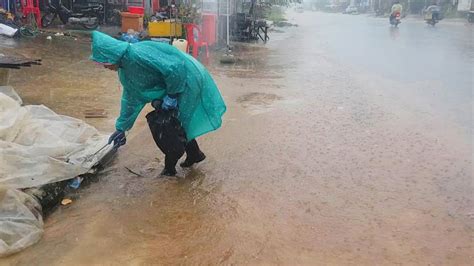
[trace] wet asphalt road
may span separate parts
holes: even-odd
[[[367,264],[468,265],[472,259],[472,233],[474,214],[472,198],[472,105],[470,65],[472,61],[472,27],[458,23],[442,22],[434,30],[415,20],[405,20],[398,30],[390,29],[385,19],[306,12],[289,21],[300,25],[271,35],[272,41],[266,45],[243,45],[235,48],[240,62],[231,66],[209,65],[229,108],[221,130],[198,139],[209,159],[192,170],[179,170],[179,178],[157,179],[164,159],[154,146],[142,115],[114,164],[100,175],[99,181],[84,189],[69,207],[61,208],[47,220],[45,235],[41,243],[7,260],[12,264],[42,263],[46,265],[105,264],[147,265],[152,264],[269,264],[296,265]],[[118,95],[106,90],[109,84],[116,86],[116,77],[87,63],[86,46],[79,44],[76,57],[83,58],[73,66],[65,65],[56,72],[77,74],[67,79],[56,77],[67,93],[56,87],[46,96],[32,89],[28,83],[14,75],[13,82],[28,103],[48,101],[53,109],[80,117],[82,113],[71,111],[65,103],[82,108],[75,98],[81,95],[92,106],[103,106],[112,114],[117,111]],[[95,104],[93,96],[80,93],[88,87],[101,95]],[[99,127],[105,128],[111,121],[86,120]],[[80,80],[97,74],[96,79]],[[46,54],[52,60],[65,60]]]
[[[473,71],[474,45],[473,40],[473,29],[472,24],[448,21],[443,21],[434,27],[428,25],[418,20],[407,19],[397,28],[388,26],[387,19],[373,18],[368,18],[361,16],[340,16],[332,17],[338,22],[328,19],[321,20],[308,13],[299,19],[306,20],[313,25],[315,30],[312,36],[315,43],[322,43],[325,48],[341,62],[349,65],[357,70],[366,71],[390,80],[404,89],[396,93],[408,96],[414,100],[413,105],[420,105],[418,99],[424,99],[430,107],[437,110],[435,115],[448,116],[471,133],[472,118],[470,110],[472,103]]]

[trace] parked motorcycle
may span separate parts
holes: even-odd
[[[105,23],[112,25],[121,26],[121,11],[120,9],[108,8],[105,13],[106,18],[105,19]]]
[[[85,28],[91,30],[97,28],[103,17],[104,9],[103,4],[98,4],[83,6],[73,6],[73,10],[70,10],[61,4],[57,5],[48,4],[48,10],[42,18],[41,26],[45,28],[51,25],[58,16],[63,24],[80,25]]]
[[[390,17],[390,24],[395,27],[399,27],[398,26],[401,22],[401,15],[400,13],[396,13],[396,14]]]
[[[422,12],[423,15],[424,13],[424,19],[427,24],[433,26],[437,23],[442,19],[440,6],[433,4],[424,9]]]

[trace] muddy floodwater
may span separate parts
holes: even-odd
[[[209,68],[221,90],[228,107],[222,129],[197,139],[207,156],[207,160],[190,170],[179,169],[178,178],[157,178],[163,166],[163,156],[155,146],[145,121],[143,112],[113,164],[99,175],[96,182],[82,189],[71,205],[59,208],[46,219],[44,237],[38,244],[3,261],[8,265],[138,265],[171,264],[209,265],[214,264],[353,265],[469,265],[474,260],[472,241],[474,218],[472,176],[472,65],[473,59],[472,26],[458,22],[441,21],[435,28],[428,27],[421,21],[406,19],[397,30],[390,28],[386,19],[305,12],[295,17],[290,13],[290,21],[299,25],[272,33],[269,44],[236,45],[237,64],[231,65],[210,64]],[[105,132],[113,131],[114,118],[119,112],[120,87],[115,73],[101,69],[88,61],[89,44],[87,40],[61,39],[45,40],[44,35],[37,45],[30,41],[3,43],[0,48],[43,57],[43,66],[14,72],[10,81],[27,104],[45,104],[57,112],[83,119]],[[107,118],[84,119],[84,112],[93,107],[107,110]]]

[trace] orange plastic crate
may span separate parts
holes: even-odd
[[[139,32],[143,31],[143,15],[141,14],[136,14],[128,12],[121,12],[122,24],[121,30],[122,32],[126,32],[130,29],[132,29],[137,32]]]

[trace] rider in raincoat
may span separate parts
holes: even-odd
[[[403,8],[403,6],[401,5],[399,0],[395,0],[394,3],[391,8],[391,14],[389,18],[390,24],[394,20],[397,14],[399,14],[401,15]]]
[[[187,158],[180,166],[188,167],[205,159],[205,155],[200,150],[195,138],[219,128],[222,122],[221,118],[226,110],[225,104],[216,85],[207,70],[194,58],[170,45],[151,41],[145,41],[132,44],[117,40],[105,34],[95,31],[92,35],[92,51],[91,60],[103,64],[106,68],[118,71],[119,78],[123,87],[120,116],[116,119],[116,130],[109,139],[109,143],[114,142],[114,145],[124,145],[126,141],[125,132],[131,129],[137,117],[145,105],[156,100],[162,100],[161,108],[167,110],[179,108],[179,119],[185,131],[188,142],[186,149]],[[162,175],[176,175],[175,165],[165,165]]]

